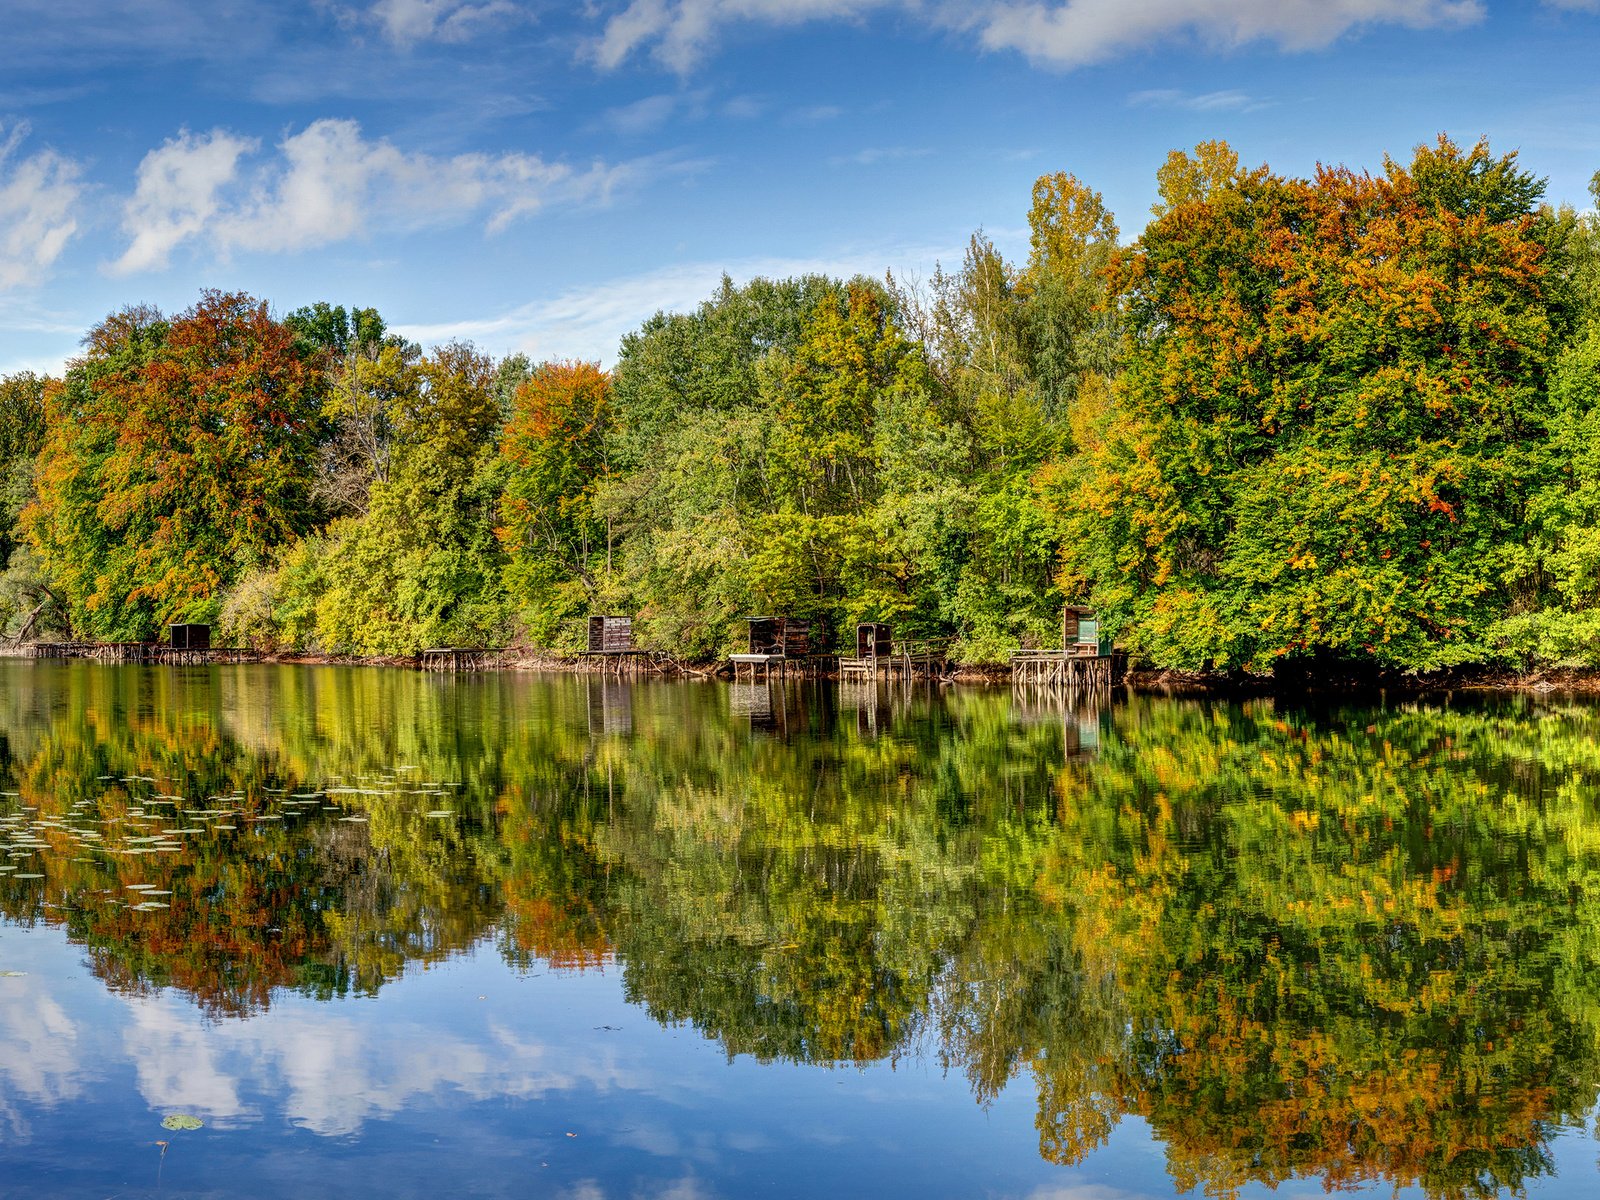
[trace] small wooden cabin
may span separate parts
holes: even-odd
[[[632,628],[632,617],[609,615],[596,615],[588,617],[587,634],[587,654],[620,654],[633,653],[635,649]]]
[[[1081,656],[1103,656],[1110,653],[1109,639],[1102,638],[1096,610],[1078,606],[1067,606],[1064,611],[1063,626],[1063,646],[1066,654]]]
[[[169,627],[170,647],[175,650],[208,651],[211,645],[211,626],[204,624],[172,623]]]
[[[892,628],[886,623],[862,623],[857,626],[855,657],[859,659],[886,658],[892,654]]]
[[[810,653],[810,622],[787,617],[764,617],[748,617],[748,654],[754,656],[779,657],[789,659],[806,658]]]

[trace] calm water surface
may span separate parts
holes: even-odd
[[[1004,692],[604,682],[581,678],[437,678],[396,671],[261,667],[147,669],[0,661],[0,1194],[43,1197],[542,1196],[588,1200],[833,1195],[1111,1200],[1171,1194],[1317,1196],[1330,1187],[1380,1195],[1592,1197],[1600,1192],[1594,1113],[1600,1079],[1600,714],[1562,703],[1444,701],[1335,708],[1135,700],[1094,711]]]

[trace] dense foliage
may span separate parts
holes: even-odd
[[[1062,602],[1093,603],[1120,642],[1151,665],[1228,670],[1302,669],[1327,660],[1411,672],[1466,665],[1600,662],[1600,218],[1542,204],[1543,185],[1511,156],[1440,140],[1374,174],[1324,167],[1305,180],[1249,168],[1221,141],[1173,152],[1159,169],[1153,219],[1129,245],[1097,192],[1065,171],[1041,176],[1032,191],[1027,262],[1013,265],[979,232],[960,265],[921,284],[814,277],[724,285],[692,313],[659,314],[623,340],[615,365],[488,359],[464,344],[423,349],[389,332],[377,311],[316,304],[278,320],[251,298],[210,293],[179,318],[129,308],[94,329],[61,380],[0,379],[0,616],[8,635],[148,638],[175,618],[219,620],[229,641],[336,653],[405,654],[438,642],[573,650],[589,613],[630,613],[644,649],[709,660],[734,647],[742,616],[773,611],[807,618],[836,645],[856,620],[890,621],[901,637],[949,638],[964,661],[1000,661],[1015,648],[1054,644]]]

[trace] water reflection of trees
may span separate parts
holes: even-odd
[[[99,776],[171,775],[196,795],[242,793],[247,804],[335,778],[393,779],[398,767],[459,784],[448,822],[426,817],[431,801],[395,788],[342,799],[368,816],[364,826],[321,817],[193,846],[182,857],[80,862],[53,851],[44,883],[0,882],[7,917],[63,921],[115,986],[181,986],[215,1012],[249,1011],[282,987],[323,995],[377,988],[413,961],[452,953],[492,935],[509,960],[578,969],[618,961],[627,993],[660,1021],[691,1024],[730,1053],[807,1062],[870,1061],[912,1052],[936,1055],[986,1100],[1020,1075],[1037,1089],[1041,1153],[1060,1163],[1080,1160],[1126,1115],[1142,1116],[1165,1144],[1174,1181],[1220,1193],[1308,1174],[1334,1186],[1381,1180],[1445,1197],[1491,1195],[1549,1170],[1552,1131],[1579,1120],[1596,1099],[1600,832],[1592,802],[1600,761],[1595,718],[1582,709],[1400,707],[1319,711],[1145,701],[1096,713],[992,693],[836,694],[823,689],[773,688],[773,726],[732,709],[721,689],[518,679],[443,681],[382,672],[150,673],[76,670],[59,675],[66,702],[42,712],[7,692],[5,777],[44,814],[90,799],[107,815],[129,802]],[[110,898],[153,870],[174,896],[170,911],[133,913]]]

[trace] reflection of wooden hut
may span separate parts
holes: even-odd
[[[769,677],[775,668],[780,675],[787,674],[790,664],[799,664],[802,668],[810,654],[810,622],[782,616],[747,617],[748,631],[747,652],[730,656],[736,677],[743,667],[753,681],[757,674]]]
[[[211,645],[211,627],[207,624],[174,623],[168,626],[170,645],[173,650],[194,651],[208,651]]]
[[[589,731],[593,735],[614,735],[631,733],[633,729],[632,692],[634,684],[630,682],[601,680],[588,680],[587,691]]]

